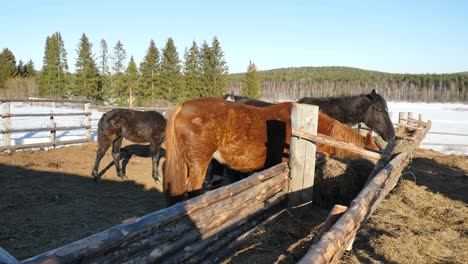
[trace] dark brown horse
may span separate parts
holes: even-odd
[[[202,98],[184,102],[176,107],[171,114],[166,129],[166,160],[164,178],[164,190],[167,196],[169,205],[184,199],[186,192],[190,198],[200,193],[210,161],[213,158],[237,171],[246,172],[267,168],[278,163],[288,161],[289,156],[291,103],[289,102],[262,108],[230,102],[219,98]],[[322,121],[325,115],[319,112],[318,128],[329,136],[337,135],[338,139],[347,140],[359,139],[358,142],[350,142],[360,145],[364,144],[362,137],[353,129],[343,125],[339,128],[358,135],[360,137],[350,137],[345,133],[332,134],[337,131],[329,127],[336,126],[337,122],[330,123]]]
[[[92,172],[93,180],[96,182],[100,180],[100,176],[98,172],[100,162],[108,148],[112,145],[112,153],[114,164],[116,168],[118,176],[123,179],[127,178],[122,169],[119,163],[120,159],[120,150],[123,138],[136,143],[144,143],[149,142],[152,159],[152,176],[156,182],[159,180],[157,173],[157,164],[159,156],[160,145],[164,141],[164,137],[166,125],[166,120],[159,112],[153,111],[138,111],[127,109],[113,109],[103,115],[99,121],[97,133],[98,141],[98,148],[94,167]]]
[[[382,136],[383,139],[387,141],[393,139],[395,135],[395,131],[389,116],[388,111],[387,104],[384,98],[373,89],[370,94],[365,94],[352,96],[330,97],[319,98],[305,97],[298,100],[297,102],[300,103],[310,104],[319,106],[319,110],[324,113],[337,120],[350,126],[355,125],[361,122],[366,124],[370,128]]]

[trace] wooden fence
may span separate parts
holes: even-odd
[[[0,151],[28,148],[42,147],[81,143],[91,142],[91,121],[90,102],[81,100],[60,100],[38,99],[0,99],[0,103],[2,106],[2,113],[1,113],[3,128],[0,132],[3,134],[3,146],[0,146]],[[15,114],[11,113],[11,103],[18,103],[16,102],[39,103],[67,103],[77,105],[84,109],[84,112],[68,113],[41,113],[19,114]],[[11,133],[39,132],[42,131],[50,131],[50,138],[48,142],[17,145],[11,145]],[[49,117],[50,123],[49,127],[17,129],[12,128],[10,119],[18,117]],[[83,139],[59,141],[56,140],[56,132],[59,131],[78,130],[77,129],[86,129],[86,135]],[[58,126],[54,117],[58,117],[61,116],[84,116],[84,125],[76,126]]]
[[[410,118],[400,118],[399,123],[405,127],[412,128],[419,132],[409,139],[414,142],[413,147],[397,155],[381,169],[376,173],[371,173],[370,177],[365,187],[351,203],[348,209],[344,206],[336,205],[330,214],[320,232],[321,237],[311,247],[304,257],[298,263],[304,264],[314,263],[338,263],[345,250],[350,249],[355,236],[359,229],[364,225],[386,195],[393,189],[397,182],[402,171],[409,162],[413,150],[419,145],[426,135],[431,127],[431,121],[425,122],[421,120],[417,120]],[[394,144],[389,144],[386,150],[393,148]]]

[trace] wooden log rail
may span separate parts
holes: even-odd
[[[331,228],[328,232],[327,232],[315,243],[298,263],[304,264],[309,263],[337,263],[345,250],[352,242],[358,230],[362,227],[384,198],[395,186],[403,170],[409,162],[413,148],[399,154],[388,163],[373,177],[370,180],[359,194],[351,203],[348,209]],[[419,145],[431,127],[431,121],[428,121],[423,129],[415,136],[415,148]]]
[[[288,183],[289,171],[287,164],[283,163],[249,177],[233,184],[225,186],[162,210],[146,215],[128,223],[113,227],[102,232],[39,255],[23,261],[20,263],[79,263],[83,262],[98,263],[112,263],[125,261],[129,263],[146,263],[151,262],[166,263],[183,262],[189,263],[202,261],[212,253],[228,244],[264,218],[266,213],[279,204],[285,198]]]
[[[360,147],[353,144],[330,137],[322,134],[314,135],[297,130],[293,130],[292,135],[312,141],[318,143],[324,144],[343,149],[355,153],[364,158],[368,159],[372,161],[377,161],[383,157],[381,153],[365,149],[367,148]]]

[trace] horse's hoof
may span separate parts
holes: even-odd
[[[100,181],[100,177],[93,177],[93,182],[95,183],[99,183]]]
[[[126,175],[122,174],[118,176],[120,177],[120,178],[125,181],[126,180],[128,180],[128,177]]]

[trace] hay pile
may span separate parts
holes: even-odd
[[[323,208],[327,208],[337,204],[348,205],[361,190],[373,168],[374,164],[369,161],[362,159],[350,160],[352,159],[340,159],[333,157],[329,157],[317,161],[315,172],[314,193],[314,202],[319,206]]]

